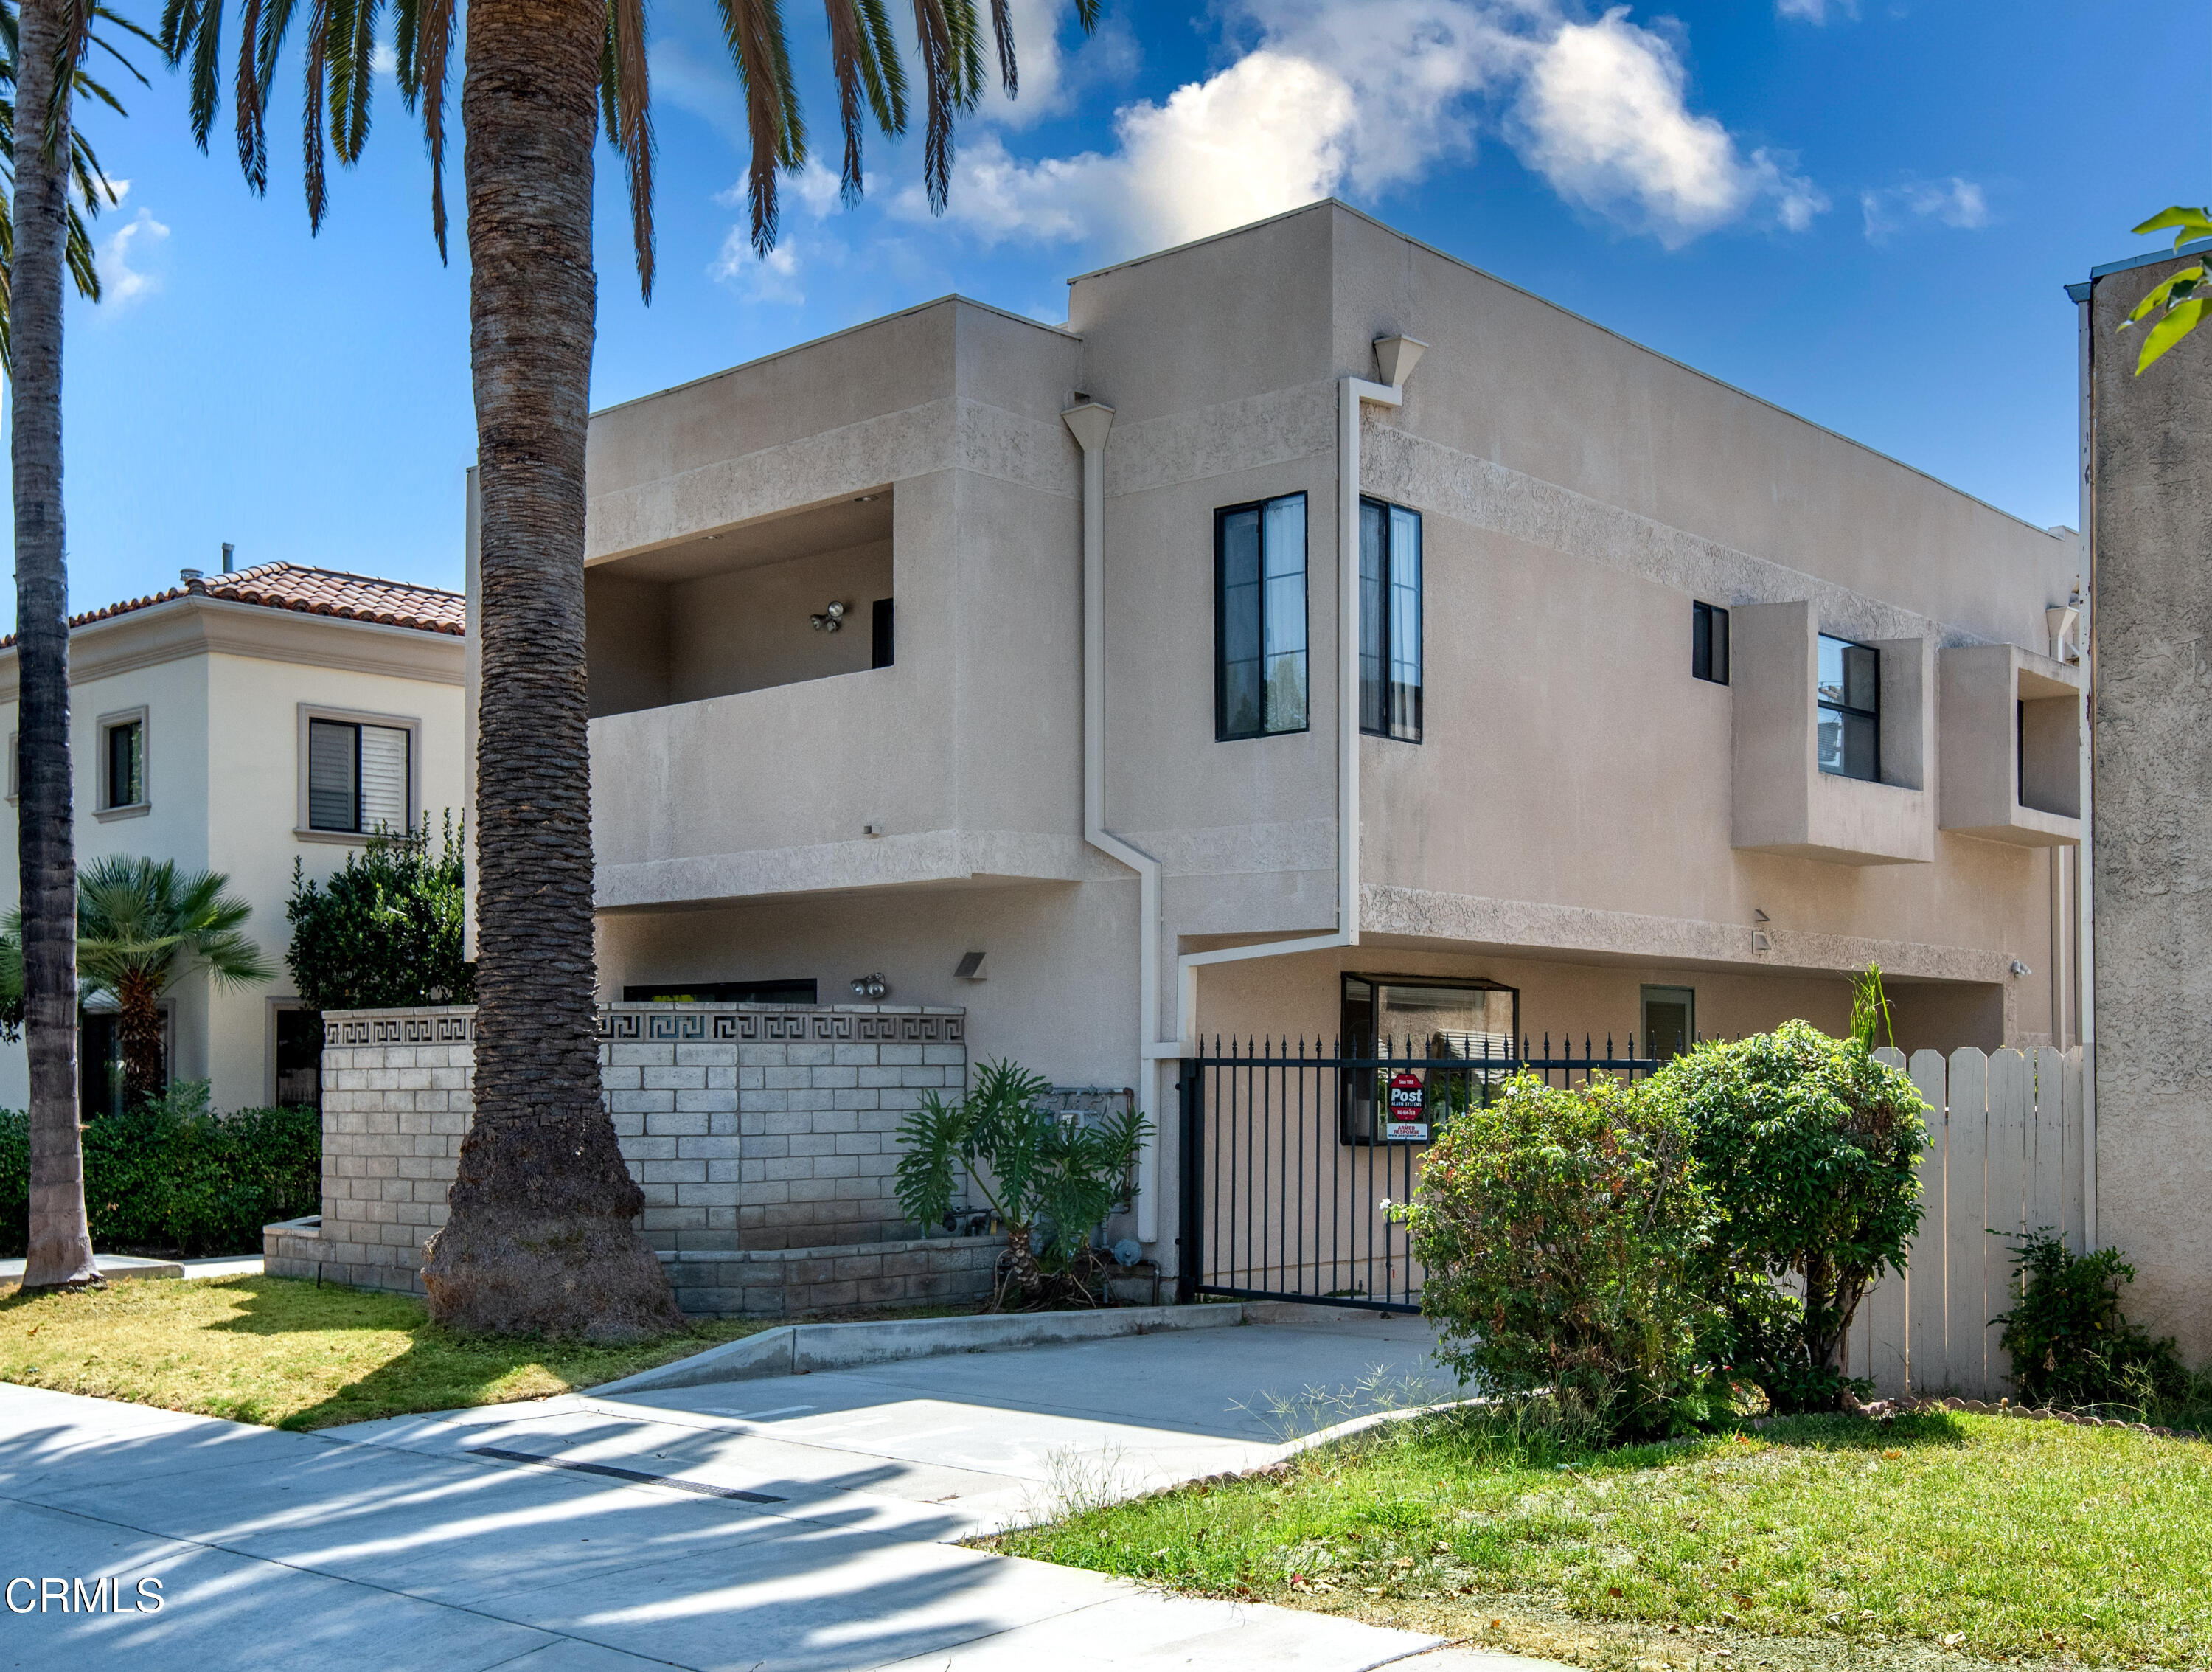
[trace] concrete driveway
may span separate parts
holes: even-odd
[[[654,1666],[775,1672],[894,1668],[910,1672],[1156,1668],[1218,1672],[1266,1663],[1283,1672],[1354,1672],[1413,1657],[1419,1670],[1535,1664],[1437,1647],[1433,1639],[1274,1608],[1169,1597],[1102,1576],[961,1548],[957,1541],[1077,1499],[1109,1497],[1279,1456],[1282,1426],[1319,1426],[1434,1371],[1418,1322],[1344,1316],[1016,1350],[611,1398],[582,1395],[296,1435],[0,1384],[0,1579],[118,1580],[121,1610],[78,1611],[76,1593],[18,1614],[32,1589],[15,1585],[0,1617],[0,1667],[409,1669],[409,1672],[605,1672]],[[160,1580],[161,1612],[138,1612],[140,1578]]]

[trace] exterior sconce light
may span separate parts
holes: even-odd
[[[2010,962],[2010,973],[2015,977],[2026,977],[2033,975],[2033,971],[2024,961],[2015,958]]]
[[[822,612],[811,615],[810,620],[812,629],[817,631],[835,633],[840,629],[848,606],[842,601],[831,601]]]
[[[888,984],[880,971],[852,979],[849,986],[855,996],[872,1001],[881,1000],[889,991]]]

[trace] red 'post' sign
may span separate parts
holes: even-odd
[[[1429,1142],[1430,1129],[1425,1113],[1423,1081],[1410,1071],[1401,1070],[1391,1076],[1388,1085],[1388,1110],[1385,1131],[1386,1141]]]

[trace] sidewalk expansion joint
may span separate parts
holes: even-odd
[[[775,1504],[789,1502],[787,1498],[719,1486],[677,1476],[586,1462],[565,1459],[493,1447],[470,1448],[470,1455],[612,1478],[629,1482],[659,1486],[699,1495],[754,1504]]]

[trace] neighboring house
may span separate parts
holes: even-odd
[[[2175,1333],[2192,1364],[2212,1357],[2212,1042],[2203,1025],[2212,977],[2212,488],[2204,469],[2212,439],[2212,332],[2198,331],[2136,377],[2142,326],[2122,336],[2119,325],[2151,288],[2212,252],[2211,242],[2098,266],[2087,281],[2067,287],[2079,316],[2084,527],[2089,532],[2095,703],[2092,852],[2098,1240],[2121,1248],[2139,1269],[2126,1308],[2161,1333]]]
[[[2073,531],[2041,529],[1328,203],[1073,281],[1065,327],[951,297],[597,414],[591,421],[586,579],[602,997],[964,1006],[970,1060],[1012,1055],[1065,1086],[1133,1086],[1166,1129],[1139,1202],[1145,1242],[1173,1237],[1175,1060],[1220,1036],[1589,1035],[1648,1050],[1804,1018],[1840,1031],[1856,971],[1881,964],[1904,1047],[2078,1043],[2075,948],[2081,675],[2063,629],[2079,565]],[[745,1176],[775,1215],[882,1186],[883,1122],[781,1122],[772,1110],[744,1129]]]
[[[320,1037],[283,965],[295,860],[313,878],[329,874],[374,830],[459,813],[463,803],[464,599],[450,592],[285,563],[204,576],[191,569],[170,590],[71,617],[71,736],[78,866],[115,854],[174,860],[183,871],[219,870],[254,910],[248,928],[281,973],[263,988],[213,988],[203,976],[183,980],[165,1001],[172,1078],[210,1079],[215,1109],[318,1100]],[[87,1118],[119,1100],[119,1053],[112,1002],[95,998],[86,1009],[80,1050]],[[18,676],[14,638],[0,641],[0,724],[7,731],[9,802],[15,804]],[[0,1045],[0,1106],[22,1107],[28,1091],[24,1048]],[[14,818],[7,818],[0,909],[19,899]]]

